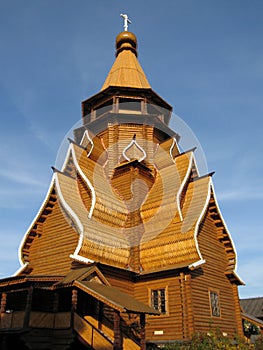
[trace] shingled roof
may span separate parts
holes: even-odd
[[[110,86],[122,86],[136,88],[151,88],[149,83],[143,71],[137,58],[137,40],[134,34],[130,32],[126,31],[119,34],[116,39],[116,59],[105,81],[101,90],[104,90]]]
[[[94,282],[86,281],[75,281],[73,285],[80,289],[113,308],[119,310],[120,312],[141,313],[156,315],[161,314],[157,310],[139,301],[127,294],[114,287],[108,286]]]
[[[245,313],[253,316],[259,319],[263,320],[263,297],[257,297],[253,298],[240,299],[241,306]]]
[[[64,224],[58,236],[56,222],[52,227],[53,238],[48,242],[51,249],[57,242],[57,236],[66,241],[67,236],[75,237],[65,243],[63,261],[72,259],[85,263],[101,262],[103,264],[133,271],[137,273],[149,273],[163,270],[187,267],[193,269],[205,263],[199,248],[198,237],[200,226],[212,201],[216,228],[219,238],[227,242],[226,252],[229,262],[226,273],[236,280],[235,269],[236,256],[234,246],[221,214],[214,195],[211,174],[199,176],[195,162],[194,149],[182,153],[177,143],[179,138],[170,134],[160,108],[148,109],[146,92],[154,95],[146,77],[137,60],[137,39],[132,33],[126,32],[119,35],[116,40],[116,60],[103,86],[100,96],[88,110],[92,115],[78,131],[79,135],[69,143],[68,150],[62,169],[55,169],[49,191],[44,203],[24,238],[20,248],[21,263],[30,266],[31,252],[38,250],[32,243],[42,235],[42,223],[52,210],[45,207],[51,197],[59,204],[59,210],[56,206],[56,219]],[[126,99],[139,100],[139,110],[128,109],[117,111],[121,99]],[[114,100],[110,94],[110,111],[101,115],[97,113],[101,103],[109,103],[109,90],[113,90],[116,95]],[[98,124],[102,121],[106,123],[96,136],[90,125]],[[39,256],[34,264],[40,264]],[[160,128],[159,124],[165,125],[165,129]],[[145,123],[152,117],[151,123]],[[118,114],[121,118],[114,119]],[[34,226],[40,226],[38,231]]]

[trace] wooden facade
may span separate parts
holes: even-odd
[[[10,349],[16,347],[23,349],[84,349],[145,350],[147,343],[163,344],[174,341],[188,341],[196,332],[208,332],[213,327],[232,337],[243,334],[241,312],[238,295],[238,287],[242,282],[235,272],[236,254],[232,240],[218,207],[210,174],[201,177],[197,171],[193,149],[181,152],[179,146],[180,136],[168,127],[173,108],[153,91],[137,59],[137,40],[133,33],[123,32],[118,35],[116,41],[116,59],[100,92],[82,103],[83,125],[74,131],[74,140],[69,140],[68,150],[62,169],[55,169],[48,193],[39,211],[25,235],[20,247],[21,269],[12,277],[0,280],[1,306],[0,341],[1,349]]]

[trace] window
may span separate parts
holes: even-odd
[[[220,308],[219,297],[219,293],[215,291],[210,291],[209,294],[210,299],[211,315],[215,317],[220,317]]]
[[[165,314],[167,310],[166,309],[166,293],[165,288],[163,288],[159,289],[151,290],[151,304],[154,309],[158,310],[161,314]]]
[[[120,97],[119,100],[119,112],[126,113],[133,113],[137,114],[142,112],[142,101],[141,99],[131,98],[124,98]]]
[[[113,107],[113,100],[111,99],[107,101],[100,105],[96,106],[96,108],[94,108],[92,116],[94,120],[94,111],[96,111],[96,118],[100,117],[101,116],[106,114],[107,113],[111,112]]]

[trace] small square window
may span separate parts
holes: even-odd
[[[151,304],[153,308],[157,310],[162,314],[166,314],[167,310],[166,309],[166,293],[165,288],[163,288],[159,289],[151,290]]]
[[[219,297],[219,293],[215,291],[210,291],[209,294],[210,298],[211,314],[212,316],[216,317],[220,317],[220,306]]]

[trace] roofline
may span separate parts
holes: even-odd
[[[141,92],[147,93],[151,93],[160,100],[160,102],[164,104],[169,111],[172,111],[173,107],[168,103],[151,88],[138,88],[132,87],[114,86],[108,86],[106,89],[102,90],[88,98],[82,101],[82,105],[85,103],[89,103],[101,96],[106,96],[107,98],[112,91],[112,95],[118,93],[119,91],[124,92],[138,92],[143,93]]]
[[[263,329],[263,321],[252,315],[248,314],[244,312],[241,313],[242,318],[246,319],[257,325],[261,328]]]
[[[192,147],[192,148],[178,154],[179,155],[174,156],[174,159],[181,156],[191,152],[192,153],[197,149],[196,145],[195,147]]]
[[[55,184],[58,194],[59,199],[64,207],[70,214],[74,219],[79,229],[79,238],[77,246],[72,254],[70,254],[70,258],[85,263],[93,263],[94,261],[85,257],[79,255],[82,245],[84,237],[84,229],[82,224],[77,214],[67,203],[64,198],[60,189],[59,180],[56,174],[55,179]],[[74,145],[83,149],[83,147],[74,142],[75,143],[70,143],[68,149],[66,157],[63,166],[62,170],[64,170],[69,159],[71,155],[73,160],[74,165],[84,181],[90,190],[92,195],[92,200],[91,207],[88,214],[88,218],[91,218],[95,207],[96,201],[96,195],[94,187],[90,181],[83,172],[78,163],[75,152]]]
[[[197,181],[206,177],[212,177],[215,173],[215,171],[212,171],[212,172],[205,174],[201,176],[199,176],[193,179],[192,182],[193,182]]]
[[[189,266],[190,269],[192,269],[196,267],[199,267],[200,263],[197,262],[202,262],[202,265],[205,261],[202,256],[199,246],[197,237],[199,232],[199,228],[202,221],[207,210],[211,196],[211,176],[209,179],[208,187],[208,191],[206,199],[202,210],[196,223],[194,233],[194,238],[198,255],[199,255],[199,260],[190,265]],[[201,178],[197,178],[197,180],[200,179],[204,178],[202,176]]]
[[[97,299],[101,300],[102,301],[106,304],[115,309],[116,309],[121,312],[126,311],[126,309],[121,306],[122,305],[116,303],[112,301],[109,302],[109,300],[105,298],[106,297],[100,295],[99,293],[95,291],[83,284],[79,281],[75,280],[73,283],[73,286],[75,286],[82,290],[87,291],[88,291],[88,293]]]
[[[259,297],[261,296],[257,297],[254,297],[240,298],[241,302],[243,300],[253,300],[251,299],[255,300],[253,299],[259,299],[263,300],[263,297]]]
[[[14,276],[16,276],[20,273],[27,267],[28,263],[23,260],[22,251],[30,232],[37,221],[41,216],[42,212],[44,209],[54,188],[55,182],[55,174],[53,173],[51,181],[45,197],[36,215],[29,226],[28,230],[26,231],[20,244],[18,250],[18,256],[21,267],[14,273]]]
[[[182,194],[182,192],[186,185],[186,183],[190,176],[193,164],[194,155],[193,152],[189,151],[190,155],[190,157],[188,167],[184,177],[181,183],[177,192],[176,199],[177,204],[177,208],[179,213],[180,220],[183,221],[183,217],[182,210],[180,203],[180,199]],[[188,152],[184,152],[186,153],[180,154],[180,155],[184,155]],[[178,159],[179,157],[179,154],[176,158]],[[173,161],[176,162],[176,160]]]
[[[235,264],[233,272],[234,275],[240,283],[241,285],[245,285],[245,283],[239,276],[236,271],[237,269],[237,254],[236,250],[235,245],[232,238],[229,230],[225,222],[222,214],[217,200],[215,191],[212,179],[211,181],[211,192],[213,195],[217,210],[224,227],[228,235],[235,254]]]
[[[0,279],[0,287],[7,286],[24,283],[29,282],[57,282],[64,278],[62,277],[64,276],[51,276],[33,275],[23,275],[19,276],[14,276],[2,279]]]
[[[160,131],[168,136],[168,138],[174,137],[179,144],[180,139],[180,135],[169,127],[169,123],[164,122],[160,120],[157,114],[150,114],[144,113],[140,114],[140,118],[138,120],[138,115],[129,114],[128,112],[126,113],[109,112],[104,114],[98,118],[87,123],[83,122],[84,124],[76,128],[74,131],[84,130],[88,130],[93,133],[98,134],[103,131],[105,131],[108,127],[108,122],[120,125],[128,124],[132,124],[136,122],[136,124],[141,125],[146,125],[151,127],[159,131]]]
[[[143,314],[160,315],[160,312],[156,310],[152,309],[152,312],[142,311],[138,311],[126,308],[126,307],[121,305],[114,301],[107,298],[106,296],[102,295],[97,291],[82,283],[80,282],[82,281],[75,280],[72,285],[82,290],[87,292],[92,296],[106,304],[115,309],[121,312],[125,312],[134,313],[139,314],[137,313]],[[127,295],[128,298],[128,294],[119,290],[121,292]],[[107,286],[106,287],[113,288],[115,287]],[[131,296],[130,297],[134,299],[136,299]]]

